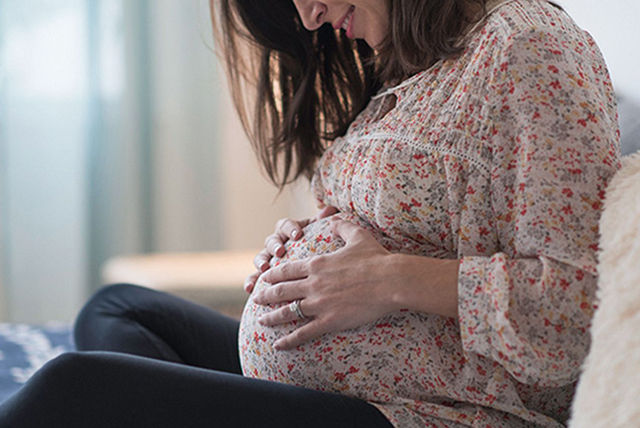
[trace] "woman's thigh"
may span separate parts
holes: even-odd
[[[138,428],[257,427],[323,427],[391,427],[389,423],[376,408],[363,401],[340,395],[321,392],[283,384],[247,378],[240,375],[193,367],[132,355],[109,352],[70,352],[62,355],[50,361],[27,382],[24,387],[0,406],[0,427],[19,426],[23,428],[48,427]]]
[[[74,339],[77,350],[86,351],[110,351],[142,356],[190,365],[235,373],[240,373],[237,341],[238,321],[218,313],[208,308],[167,293],[131,284],[113,284],[102,288],[95,293],[84,306],[78,315],[74,325]]]

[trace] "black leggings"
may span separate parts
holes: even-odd
[[[74,329],[74,338],[79,352],[67,352],[48,362],[28,380],[24,386],[0,406],[0,427],[38,428],[77,427],[105,428],[150,427],[156,428],[235,427],[364,427],[371,428],[392,426],[374,406],[355,398],[272,382],[247,378],[241,375],[237,346],[238,322],[204,307],[172,295],[129,284],[117,284],[103,287],[87,303],[77,317]]]

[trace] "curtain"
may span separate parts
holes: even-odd
[[[222,87],[210,41],[207,0],[0,0],[0,231],[1,319],[17,322],[71,321],[87,297],[100,286],[100,266],[112,255],[156,251],[196,251],[218,249],[221,242],[219,161],[218,156],[217,102]]]

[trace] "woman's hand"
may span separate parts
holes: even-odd
[[[270,267],[270,261],[273,256],[282,257],[285,253],[285,249],[284,244],[289,240],[299,240],[303,235],[303,228],[313,222],[332,215],[338,212],[337,208],[331,206],[327,206],[320,211],[313,219],[306,219],[297,221],[286,218],[279,220],[276,225],[274,234],[268,236],[265,240],[265,247],[254,259],[254,265],[257,271],[247,277],[244,284],[244,288],[247,293],[251,293],[259,276]]]
[[[301,299],[300,307],[304,315],[311,320],[287,336],[280,339],[273,346],[277,349],[290,349],[325,333],[353,328],[375,320],[398,309],[389,294],[399,279],[398,272],[392,267],[393,255],[383,248],[368,231],[351,223],[336,218],[332,226],[334,234],[343,239],[346,245],[334,253],[317,256],[309,259],[284,263],[271,269],[262,275],[262,279],[272,285],[257,292],[253,298],[255,303],[262,305],[279,304]],[[260,318],[259,323],[268,326],[292,322],[298,318],[286,305]]]

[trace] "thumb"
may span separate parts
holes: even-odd
[[[333,223],[331,227],[332,232],[337,236],[343,239],[346,243],[351,242],[357,240],[361,240],[369,236],[369,233],[363,228],[350,222],[339,219],[336,219]]]
[[[326,206],[316,215],[316,219],[322,219],[333,215],[337,213],[338,209],[332,206]]]

